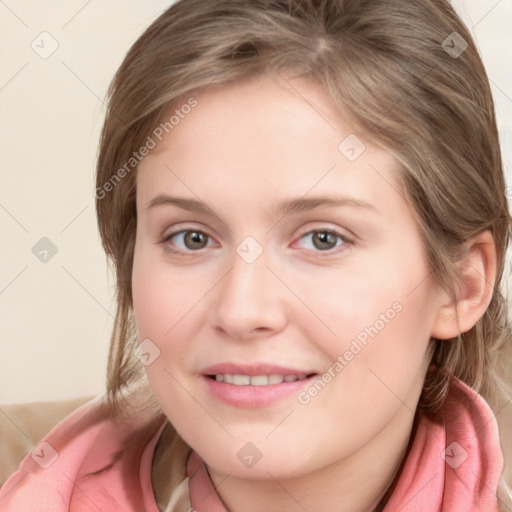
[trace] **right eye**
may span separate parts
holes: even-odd
[[[175,231],[165,236],[159,243],[165,244],[171,252],[179,253],[196,252],[205,247],[205,243],[211,237],[202,231],[190,229],[192,230],[183,230]],[[174,248],[178,244],[178,251]],[[176,242],[173,242],[173,238]]]

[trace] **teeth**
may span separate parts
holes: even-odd
[[[233,375],[233,384],[238,385],[249,385],[251,380],[249,376],[245,375]]]
[[[278,384],[283,382],[292,382],[306,378],[306,374],[300,376],[292,375],[280,375],[276,374],[252,376],[235,374],[215,374],[215,380],[219,382],[223,382],[236,385],[247,385],[260,386],[272,384]]]
[[[258,386],[263,385],[267,385],[269,384],[269,380],[267,376],[266,375],[262,375],[260,376],[251,376],[250,380],[250,384]]]

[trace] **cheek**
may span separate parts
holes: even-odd
[[[204,275],[199,275],[197,270],[189,272],[186,267],[172,267],[166,263],[165,259],[152,248],[147,249],[143,245],[135,249],[132,277],[132,290],[135,319],[139,340],[149,339],[158,349],[159,355],[155,363],[145,367],[150,383],[169,379],[168,371],[177,376],[183,376],[191,371],[191,359],[190,354],[197,350],[198,331],[204,327],[204,319],[205,298],[211,285]]]
[[[373,339],[390,348],[404,340],[412,337],[419,341],[427,336],[432,318],[429,305],[432,299],[430,284],[422,281],[429,272],[417,271],[400,264],[376,267],[374,263],[355,271],[342,269],[337,273],[333,271],[315,276],[294,276],[294,290],[297,295],[306,299],[310,311],[304,311],[303,321],[294,317],[296,322],[306,328],[309,339],[321,344],[324,350],[332,357],[337,356],[349,347],[352,340],[357,339],[362,346],[369,346]]]
[[[150,340],[149,348],[153,358],[144,368],[152,392],[160,404],[166,404],[172,396],[173,408],[165,407],[166,413],[172,422],[179,422],[179,416],[175,417],[173,413],[181,414],[186,408],[191,406],[189,398],[180,383],[184,382],[183,375],[186,371],[186,354],[187,344],[178,342],[179,339],[187,339],[182,331],[186,325],[188,305],[187,294],[191,295],[187,288],[181,287],[171,275],[171,272],[164,272],[155,260],[142,250],[135,250],[132,277],[132,290],[135,320],[139,340],[144,343]]]
[[[148,241],[142,239],[137,241],[135,246],[132,276],[132,290],[134,311],[140,338],[153,337],[157,340],[163,340],[170,332],[173,327],[186,312],[186,307],[193,292],[193,287],[181,285],[184,280],[183,274],[166,267],[165,263],[160,255],[160,250],[150,246]]]
[[[327,337],[316,337],[319,348],[328,356],[331,362],[330,372],[336,376],[334,386],[342,395],[348,390],[359,390],[351,396],[372,402],[375,397],[385,394],[396,395],[404,399],[413,388],[417,389],[430,356],[429,347],[431,329],[435,315],[433,304],[433,285],[429,275],[428,265],[421,250],[421,240],[410,235],[408,247],[400,248],[398,259],[396,247],[387,246],[366,261],[360,260],[356,272],[342,272],[330,282],[319,281],[316,289],[324,292],[309,292],[308,298],[312,306],[335,333]],[[315,340],[313,329],[309,335]]]
[[[162,272],[161,267],[149,251],[136,244],[134,256],[132,275],[132,289],[134,313],[139,340],[149,339],[157,346],[160,352],[159,363],[168,357],[168,351],[173,352],[172,346],[164,341],[172,339],[174,326],[179,324],[179,318],[183,316],[182,305],[186,298],[182,294],[187,292],[180,288],[171,278],[170,273]],[[146,369],[150,373],[153,367],[149,365]]]
[[[296,419],[301,418],[297,424],[307,430],[316,431],[315,418],[321,418],[326,437],[334,431],[343,439],[350,439],[350,447],[341,440],[331,446],[334,454],[346,453],[361,446],[387,425],[397,413],[408,416],[416,407],[429,358],[428,347],[429,338],[428,323],[428,313],[425,309],[424,298],[419,295],[401,296],[394,304],[383,298],[359,303],[366,310],[366,314],[359,314],[356,320],[348,314],[340,313],[337,328],[336,342],[323,342],[317,346],[328,356],[332,364],[324,369],[319,382],[313,384],[297,397],[299,405]],[[282,442],[286,442],[284,431]]]

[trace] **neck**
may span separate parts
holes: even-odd
[[[229,512],[258,512],[262,510],[269,512],[304,512],[317,512],[334,509],[338,512],[377,512],[383,508],[401,468],[414,433],[414,415],[410,410],[404,407],[372,441],[345,459],[316,471],[299,477],[279,479],[256,480],[238,479],[219,473],[213,468],[208,468],[212,481]]]

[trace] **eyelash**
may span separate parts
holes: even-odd
[[[352,240],[345,235],[334,229],[319,228],[319,229],[310,230],[302,234],[299,238],[299,240],[309,235],[316,233],[329,233],[334,235],[342,241],[343,243],[331,249],[323,251],[319,250],[311,250],[315,253],[324,254],[327,256],[335,255],[344,250],[339,248],[346,245],[350,245],[354,243]],[[161,244],[165,244],[171,240],[174,237],[179,234],[190,232],[197,232],[205,235],[210,239],[212,238],[203,231],[195,229],[180,229],[169,234],[162,238],[158,243]],[[186,256],[190,254],[201,252],[202,248],[196,251],[191,250],[183,251],[174,249],[168,246],[166,250],[181,256]],[[314,256],[318,258],[323,256]]]

